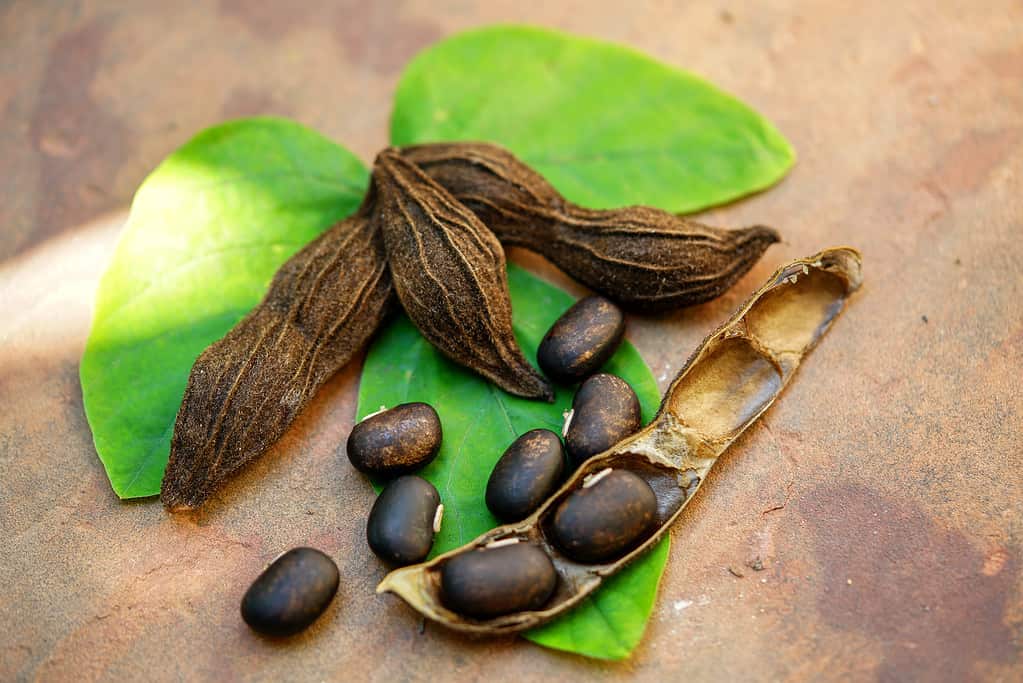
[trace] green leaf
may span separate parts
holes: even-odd
[[[462,33],[425,49],[407,66],[398,86],[391,125],[391,143],[401,145],[424,142],[477,139],[501,143],[538,170],[570,200],[596,209],[643,203],[676,212],[691,212],[761,190],[777,182],[794,163],[794,150],[772,124],[739,101],[696,76],[655,61],[630,48],[530,27],[496,26]]]
[[[272,119],[246,119],[205,130],[166,159],[142,184],[133,201],[129,221],[98,288],[91,331],[79,370],[85,407],[97,450],[116,494],[124,499],[158,494],[174,422],[193,361],[205,347],[221,337],[261,299],[275,271],[287,258],[336,221],[350,214],[362,199],[367,182],[367,169],[348,151],[297,123]]]
[[[359,419],[381,408],[412,401],[429,402],[439,413],[443,428],[443,443],[437,459],[418,473],[436,485],[445,506],[444,522],[433,549],[433,556],[465,543],[499,524],[484,504],[485,484],[497,459],[516,437],[534,428],[547,428],[559,433],[574,392],[570,387],[556,387],[556,402],[549,404],[514,397],[445,358],[423,338],[405,316],[400,316],[382,331],[368,353],[362,373],[357,413]],[[627,656],[642,636],[666,557],[668,542],[666,538],[658,548],[629,567],[574,611],[550,625],[526,635],[531,639],[546,646],[615,660]],[[515,334],[527,358],[535,358],[537,346],[548,328],[573,301],[570,295],[511,264],[508,269]],[[635,348],[626,342],[603,369],[629,381],[640,399],[645,422],[654,416],[661,398],[655,380]]]

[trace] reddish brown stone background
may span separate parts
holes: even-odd
[[[1023,676],[1023,176],[1023,4],[1006,0],[741,3],[467,2],[40,2],[14,0],[0,6],[0,534],[0,679],[537,680],[558,676],[655,680],[1020,680]],[[780,262],[837,243],[855,244],[865,253],[866,285],[775,407],[732,448],[679,524],[657,607],[643,644],[627,664],[600,663],[545,650],[519,640],[469,641],[420,622],[397,600],[372,594],[384,571],[363,544],[363,523],[373,492],[347,464],[341,445],[352,423],[358,367],[340,373],[274,451],[235,482],[200,517],[170,517],[155,502],[119,503],[109,489],[84,418],[77,372],[96,281],[112,248],[133,190],[155,163],[202,128],[229,117],[264,113],[291,116],[346,144],[366,159],[385,143],[391,96],[402,64],[421,47],[456,30],[494,21],[526,21],[626,43],[704,75],[767,114],[794,143],[801,161],[778,188],[707,215],[717,224],[771,223],[788,237],[723,300],[658,319],[630,319],[630,334],[664,386],[703,335]],[[237,617],[238,602],[249,580],[280,550],[299,544],[315,544],[337,557],[344,577],[340,598],[313,630],[283,645],[255,637]],[[519,252],[512,257],[565,284],[544,261]]]

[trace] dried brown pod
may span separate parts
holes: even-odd
[[[174,427],[169,460],[161,486],[161,501],[172,510],[199,507],[221,483],[246,463],[263,454],[275,443],[324,382],[360,350],[384,318],[393,299],[382,236],[371,216],[370,200],[356,214],[333,227],[287,261],[275,276],[263,301],[221,339],[206,349],[194,363]]]
[[[636,206],[607,210],[584,209],[563,198],[543,177],[502,147],[486,143],[435,143],[402,148],[402,156],[417,165],[478,216],[505,244],[521,246],[542,254],[575,279],[627,307],[637,310],[662,310],[701,303],[717,297],[733,285],[780,236],[775,230],[761,225],[732,231],[710,227],[652,207]]]
[[[850,248],[834,248],[784,266],[697,349],[667,390],[655,420],[643,430],[586,461],[568,482],[524,521],[491,530],[470,543],[427,562],[391,572],[378,587],[377,592],[394,592],[425,616],[453,629],[493,636],[531,628],[565,613],[662,537],[705,480],[714,463],[727,447],[774,402],[806,356],[829,328],[861,281],[860,253]],[[554,515],[564,501],[607,469],[627,471],[645,480],[657,499],[654,528],[641,543],[620,557],[596,565],[571,560],[552,542]],[[514,540],[542,549],[552,562],[559,578],[553,595],[539,608],[484,618],[454,612],[442,599],[441,580],[446,564],[486,546]]]
[[[551,385],[527,361],[514,337],[504,254],[499,241],[476,216],[418,168],[393,152],[386,150],[378,156],[372,174],[378,192],[377,209],[397,293],[408,316],[428,341],[456,362],[484,376],[509,393],[523,397],[554,400]]]

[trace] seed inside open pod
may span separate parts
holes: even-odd
[[[462,615],[480,619],[487,619],[513,612],[538,609],[545,604],[553,592],[557,583],[557,575],[550,559],[541,549],[530,543],[515,542],[503,544],[499,541],[494,544],[453,558],[442,566],[441,573],[441,593],[444,604],[450,609]]]
[[[555,543],[562,552],[576,561],[596,564],[615,559],[642,541],[653,529],[657,520],[658,501],[651,487],[640,477],[626,470],[613,470],[609,468],[590,476],[579,489],[568,495],[560,504],[554,514],[552,528]]]

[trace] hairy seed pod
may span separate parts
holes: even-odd
[[[702,303],[722,294],[750,269],[768,247],[781,239],[775,230],[760,225],[734,231],[709,227],[653,207],[636,206],[607,210],[585,209],[567,201],[539,174],[504,149],[488,143],[435,143],[402,148],[402,155],[420,167],[481,219],[504,244],[521,246],[544,255],[572,277],[630,309],[648,311],[669,309]]]
[[[175,423],[168,462],[161,488],[161,500],[171,510],[198,508],[224,480],[248,462],[263,454],[278,440],[320,387],[361,349],[385,317],[392,301],[392,283],[387,267],[383,240],[367,202],[356,214],[333,227],[287,261],[276,274],[262,302],[223,337],[209,347],[195,360]]]
[[[397,293],[408,316],[427,340],[456,362],[484,376],[509,393],[533,399],[554,400],[552,387],[526,360],[514,336],[504,254],[500,243],[479,219],[418,168],[389,150],[378,155],[372,174],[378,190],[379,217]]]

